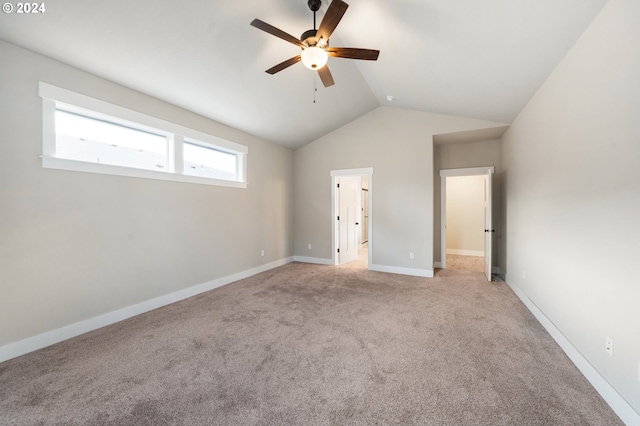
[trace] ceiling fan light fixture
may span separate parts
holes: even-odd
[[[269,74],[273,75],[301,61],[308,69],[316,70],[324,86],[329,87],[335,84],[327,63],[328,57],[374,61],[378,59],[379,50],[344,47],[329,47],[329,39],[348,8],[348,4],[341,0],[331,0],[319,26],[316,26],[316,12],[321,8],[322,0],[308,0],[308,5],[314,16],[314,23],[313,28],[304,32],[299,39],[259,19],[254,19],[250,25],[299,47],[303,50],[297,55],[265,71]]]
[[[325,50],[315,46],[310,47],[304,48],[301,54],[301,59],[304,65],[308,68],[312,70],[318,70],[325,66],[327,62],[328,58],[328,54]]]

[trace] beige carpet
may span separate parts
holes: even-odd
[[[446,265],[447,269],[464,270],[469,271],[484,272],[485,268],[485,257],[463,255],[447,254],[446,257]]]
[[[293,263],[1,364],[0,369],[0,423],[4,425],[279,425],[615,425],[622,424],[545,331],[503,282],[488,282],[480,272],[439,270],[433,280],[372,272],[362,269]]]

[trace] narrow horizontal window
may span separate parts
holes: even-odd
[[[168,163],[168,136],[152,133],[136,128],[132,124],[126,125],[56,108],[55,121],[56,143],[56,154],[58,158],[142,169],[166,171]]]
[[[54,86],[41,82],[39,88],[43,104],[43,142],[42,165],[47,168],[192,183],[240,188],[246,188],[246,167],[248,147],[212,135]]]
[[[184,166],[184,174],[209,178],[228,180],[238,180],[238,155],[234,153],[226,152],[204,144],[191,141],[185,139],[183,148]]]

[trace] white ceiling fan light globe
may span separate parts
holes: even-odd
[[[325,66],[327,62],[328,58],[328,53],[324,50],[315,46],[304,48],[301,54],[301,58],[304,65],[308,68],[314,70],[318,70]]]

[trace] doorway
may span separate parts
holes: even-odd
[[[492,182],[494,167],[473,168],[441,170],[441,263],[443,268],[447,268],[447,256],[457,263],[463,261],[464,268],[474,270],[473,264],[477,264],[478,270],[482,270],[488,280],[492,281],[492,252],[494,231],[492,217]],[[447,232],[448,225],[451,226]]]
[[[373,255],[372,226],[373,222],[371,209],[373,192],[372,187],[373,168],[331,170],[332,202],[332,243],[333,249],[332,264],[337,265],[349,264],[368,269]]]

